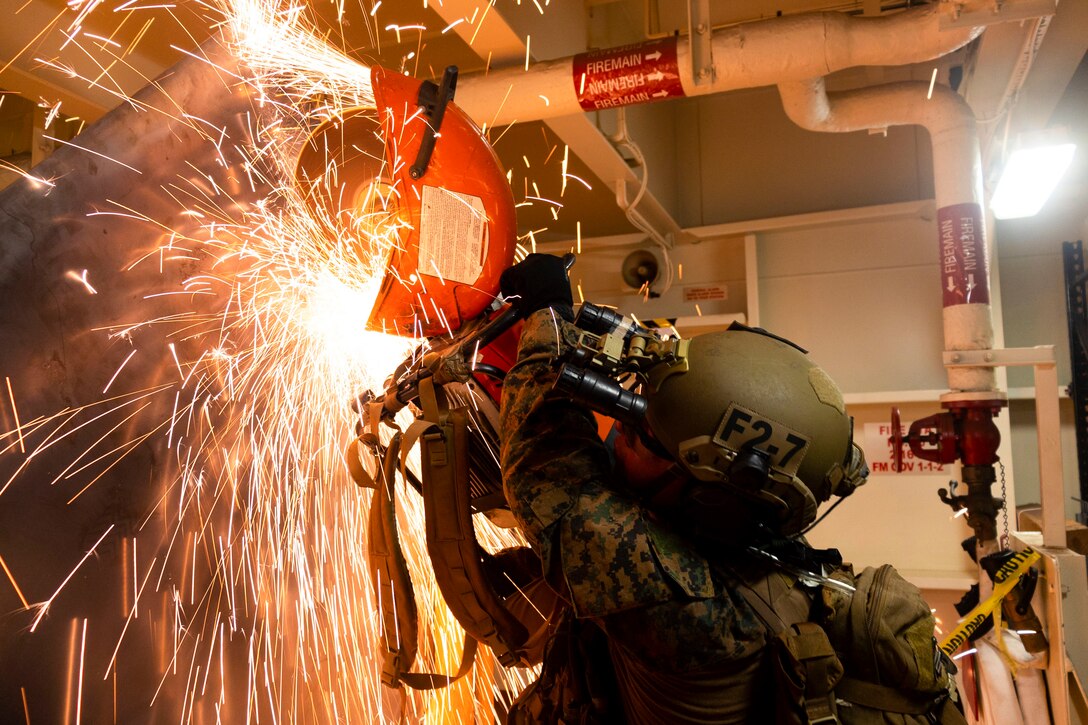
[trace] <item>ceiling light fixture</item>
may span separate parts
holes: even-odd
[[[992,211],[996,219],[1013,219],[1033,216],[1039,212],[1070,165],[1076,148],[1074,144],[1066,142],[1061,129],[1027,137],[1022,136],[1020,145],[1009,155],[990,203]]]

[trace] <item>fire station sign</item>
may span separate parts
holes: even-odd
[[[579,54],[573,58],[573,84],[581,107],[588,111],[685,96],[680,80],[677,56],[677,38],[670,37],[652,41]]]
[[[868,465],[873,474],[886,474],[895,473],[893,455],[893,446],[889,439],[893,433],[891,423],[864,423],[864,439],[862,445]],[[947,475],[948,471],[944,465],[916,457],[904,441],[902,452],[902,460],[903,470],[898,473],[912,475]],[[910,427],[910,421],[901,421],[901,432],[904,436]]]

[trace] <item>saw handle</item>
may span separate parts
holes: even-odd
[[[419,383],[425,378],[433,376],[438,365],[444,365],[452,356],[457,356],[471,368],[468,358],[494,341],[526,316],[516,304],[510,304],[505,310],[470,335],[448,347],[440,356],[435,358],[435,363],[425,368],[421,367],[411,377],[392,384],[384,394],[384,415],[392,416],[403,407],[418,397]],[[571,269],[575,261],[575,254],[568,253],[561,258],[567,270]]]
[[[515,324],[526,317],[516,303],[511,303],[509,307],[475,333],[457,346],[463,354],[471,354],[475,351],[484,348],[508,330]],[[567,272],[572,268],[576,258],[574,254],[568,253],[561,258]]]
[[[436,85],[429,81],[424,81],[419,88],[417,101],[428,120],[415,161],[409,170],[410,178],[418,180],[426,173],[447,106],[453,99],[456,88],[458,68],[451,65],[445,69],[441,85]]]

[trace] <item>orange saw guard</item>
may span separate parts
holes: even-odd
[[[341,238],[353,239],[361,264],[373,266],[383,277],[367,328],[400,335],[430,337],[456,332],[462,324],[483,312],[496,296],[500,273],[512,264],[516,240],[516,221],[511,190],[497,158],[476,125],[453,103],[447,104],[426,170],[417,180],[410,173],[430,122],[419,102],[421,81],[374,66],[370,71],[377,112],[362,108],[351,109],[315,129],[300,155],[296,175],[317,215]]]

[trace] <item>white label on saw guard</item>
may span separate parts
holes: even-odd
[[[487,246],[487,224],[482,198],[427,185],[423,186],[418,272],[438,276],[445,280],[469,284],[475,283],[482,272]]]

